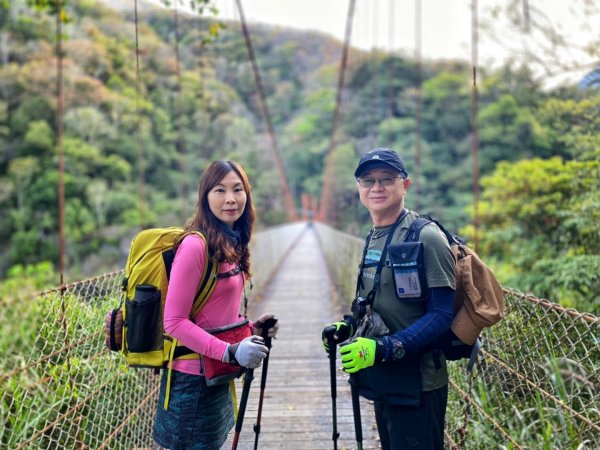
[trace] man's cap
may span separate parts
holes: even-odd
[[[393,150],[386,148],[376,148],[366,153],[361,157],[358,165],[354,173],[355,177],[358,177],[367,170],[378,169],[390,169],[401,174],[402,178],[407,178],[408,176],[404,163],[400,156]]]

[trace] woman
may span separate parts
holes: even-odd
[[[260,337],[264,321],[274,316],[268,314],[261,316],[253,325],[253,336],[231,345],[204,330],[239,322],[239,309],[245,281],[250,275],[250,258],[248,246],[252,232],[255,215],[248,179],[242,168],[233,161],[214,161],[203,174],[200,181],[197,211],[179,239],[171,272],[164,312],[164,327],[166,332],[182,344],[200,355],[225,362],[236,361],[243,367],[257,368],[269,351]],[[180,449],[220,449],[233,425],[233,409],[228,383],[208,387],[201,371],[200,359],[173,361],[169,391],[168,410],[163,407],[167,386],[167,370],[163,371],[153,434],[155,448]],[[206,245],[209,256],[219,262],[218,273],[231,275],[226,277],[218,277],[216,288],[205,305],[193,319],[188,318],[206,262]],[[276,336],[277,325],[267,331],[269,336]],[[207,242],[197,235],[195,230],[201,230]]]

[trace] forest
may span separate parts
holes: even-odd
[[[252,183],[259,230],[287,221],[275,165],[244,40],[238,23],[217,21],[206,2],[197,2],[198,14],[185,13],[141,3],[136,29],[132,8],[112,8],[125,2],[64,1],[62,47],[63,56],[66,271],[69,282],[123,268],[130,239],[139,227],[181,225],[195,208],[199,176],[209,161],[230,158],[244,165]],[[480,146],[479,252],[505,285],[583,312],[600,313],[600,81],[562,85],[549,90],[527,65],[508,63],[494,70],[479,69],[478,135]],[[473,236],[471,67],[468,61],[426,60],[419,64],[409,55],[351,48],[333,159],[336,168],[330,176],[335,207],[334,227],[360,237],[369,229],[369,216],[358,200],[353,172],[359,155],[376,146],[392,147],[404,156],[410,174],[415,172],[416,98],[422,98],[419,192],[408,192],[407,206],[435,217],[467,240]],[[58,218],[56,1],[0,0],[0,297],[58,286]],[[252,26],[252,40],[290,188],[298,206],[302,195],[320,198],[330,139],[342,42],[321,34],[267,26]],[[590,44],[588,54],[600,59],[600,41]],[[600,64],[589,75],[600,73]]]

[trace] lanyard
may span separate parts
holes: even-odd
[[[387,249],[395,232],[396,229],[409,212],[405,207],[402,212],[392,226],[388,234],[375,274],[373,287],[366,297],[366,303],[372,305],[381,280],[381,274],[387,254]],[[362,279],[365,264],[365,260],[369,245],[373,235],[374,229],[371,229],[366,239],[361,260],[359,274],[358,274],[356,290],[356,296],[358,299],[358,294],[361,287],[364,287]]]

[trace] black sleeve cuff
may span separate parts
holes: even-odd
[[[237,345],[235,346],[230,345],[228,348],[229,356],[229,364],[232,365],[239,365],[238,361],[236,360],[235,355],[237,349]]]

